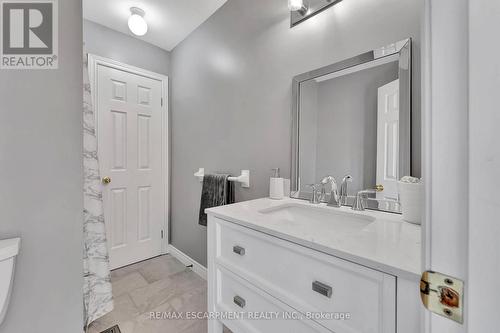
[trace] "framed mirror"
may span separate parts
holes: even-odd
[[[370,196],[366,208],[395,212],[399,212],[397,181],[404,176],[412,176],[412,159],[421,157],[412,155],[412,48],[411,39],[406,39],[381,48],[296,76],[293,80],[292,174],[291,180],[292,198],[308,199],[312,196],[309,184],[317,184],[326,176],[334,176],[339,186],[346,175],[352,176],[352,181],[348,185],[348,199],[345,204],[351,205],[358,191],[378,188],[379,192]]]

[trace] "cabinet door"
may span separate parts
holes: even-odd
[[[235,332],[260,332],[264,333],[275,332],[325,333],[330,331],[320,325],[309,319],[299,312],[293,309],[244,280],[233,273],[220,266],[216,266],[217,286],[217,290],[216,307],[219,312],[238,315],[236,319],[228,318],[223,319],[224,324]]]
[[[396,329],[396,277],[355,264],[344,260],[228,222],[213,217],[210,221],[214,229],[215,247],[215,263],[225,267],[292,307],[304,313],[315,314],[316,321],[334,332],[365,333],[393,333]]]

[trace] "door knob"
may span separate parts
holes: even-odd
[[[106,185],[111,183],[111,178],[107,176],[102,178],[102,183]]]
[[[384,190],[384,186],[382,185],[376,185],[375,188],[376,191],[379,192],[383,192]]]

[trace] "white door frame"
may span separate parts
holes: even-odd
[[[169,124],[169,80],[168,76],[163,75],[126,64],[107,58],[88,53],[88,62],[89,76],[92,94],[92,101],[95,115],[96,133],[98,133],[98,113],[100,112],[96,97],[98,91],[97,72],[99,66],[103,66],[156,80],[162,83],[162,149],[162,180],[164,191],[164,199],[165,197],[163,217],[164,216],[162,247],[162,254],[168,253],[169,247],[169,228],[170,180],[170,163]]]
[[[498,256],[500,252],[498,210],[500,206],[498,170],[500,158],[500,146],[498,142],[498,93],[500,89],[500,67],[497,60],[500,49],[493,36],[500,27],[499,19],[500,7],[499,1],[463,0],[425,0],[423,42],[424,77],[423,84],[423,102],[424,182],[428,185],[426,191],[426,217],[424,225],[424,269],[432,269],[465,280],[464,325],[458,324],[427,312],[424,316],[426,333],[469,333],[498,331],[500,320],[498,309],[499,289],[495,288],[500,272]]]
[[[471,290],[474,286],[471,277],[470,255],[478,251],[479,247],[470,243],[469,222],[471,218],[470,180],[471,151],[471,139],[469,125],[469,51],[469,0],[424,0],[424,12],[422,38],[423,78],[422,82],[423,94],[422,112],[423,136],[423,176],[426,187],[425,212],[425,220],[423,224],[423,270],[433,270],[462,279],[465,283],[464,321],[463,325],[425,311],[422,317],[424,323],[423,332],[428,333],[475,333],[479,323],[470,316]],[[492,269],[484,262],[482,274],[487,276]],[[489,181],[488,176],[482,174],[479,181]],[[490,230],[483,228],[480,232],[487,235]],[[474,262],[483,262],[482,258],[476,257]],[[482,306],[488,307],[488,303],[484,301]],[[498,243],[495,248],[500,249]]]

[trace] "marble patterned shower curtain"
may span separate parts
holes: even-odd
[[[113,303],[110,274],[109,263],[103,207],[102,186],[99,173],[99,164],[97,152],[97,140],[94,113],[92,105],[91,91],[88,73],[88,59],[84,53],[83,62],[84,93],[83,110],[83,144],[84,178],[84,255],[83,259],[84,269],[84,323],[86,328],[92,322],[113,310]]]

